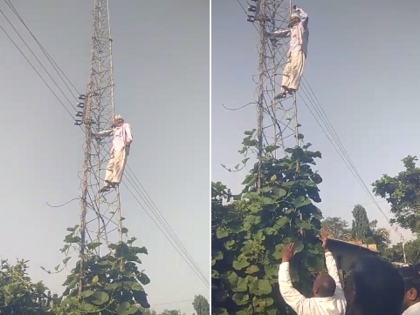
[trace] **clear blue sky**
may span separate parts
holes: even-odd
[[[208,276],[210,267],[209,188],[209,6],[206,1],[185,1],[110,1],[111,19],[114,49],[115,101],[117,110],[132,126],[135,137],[130,154],[129,165],[202,271]],[[2,188],[3,201],[1,211],[4,226],[0,230],[0,256],[11,260],[22,258],[30,260],[31,276],[37,280],[42,279],[54,292],[60,292],[65,274],[50,277],[38,267],[54,268],[64,258],[59,251],[67,227],[79,223],[79,206],[76,202],[61,208],[49,208],[45,203],[60,204],[79,196],[79,180],[77,174],[82,168],[82,134],[58,102],[5,35],[0,31],[0,42],[2,49],[0,84],[3,122],[0,126],[0,138],[3,148],[1,172],[4,178]],[[88,80],[93,1],[29,0],[12,2],[33,32],[78,89],[84,92]],[[146,288],[152,307],[158,311],[175,308],[191,314],[193,310],[191,302],[171,303],[192,299],[197,293],[209,298],[208,289],[189,268],[124,187],[122,187],[123,213],[131,235],[138,238],[138,245],[149,248],[149,256],[142,257],[144,270],[152,280]],[[40,58],[42,53],[2,0],[0,5]],[[26,53],[27,51],[1,15],[0,24],[5,27]],[[49,83],[49,79],[31,56],[31,59]],[[42,58],[43,63],[48,66],[46,59]],[[50,65],[47,70],[54,72]]]
[[[385,173],[394,175],[403,167],[400,160],[409,154],[413,155],[420,154],[418,141],[420,109],[418,105],[418,89],[420,85],[418,54],[420,43],[415,37],[416,21],[420,13],[420,2],[411,0],[393,1],[388,0],[352,1],[301,0],[295,3],[303,8],[309,15],[309,50],[304,74],[366,184],[370,188],[372,182]],[[212,9],[212,180],[222,181],[237,193],[246,171],[235,174],[227,173],[220,165],[234,166],[242,160],[236,150],[240,148],[243,132],[256,127],[256,112],[253,106],[235,112],[227,111],[221,106],[222,102],[228,107],[237,107],[254,100],[255,85],[250,77],[258,72],[257,47],[258,35],[235,0],[213,2]],[[302,102],[298,100],[300,122],[303,126],[301,130],[314,150],[321,150],[323,157],[316,166],[325,181],[320,187],[323,202],[319,205],[325,216],[340,216],[351,221],[351,209],[356,203],[365,204],[370,220],[377,219],[381,226],[389,227],[386,221],[348,169]],[[388,208],[385,202],[379,202],[380,207],[388,214]],[[392,240],[398,240],[394,232]],[[245,7],[247,2],[240,0]]]

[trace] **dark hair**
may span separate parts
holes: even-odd
[[[352,310],[356,310],[358,314],[367,315],[374,315],[378,314],[385,315],[399,315],[404,297],[405,292],[403,281],[397,270],[391,264],[376,257],[363,257],[356,265],[351,274],[349,281],[350,289],[354,289],[355,293],[352,305],[349,305]]]
[[[403,280],[405,289],[405,292],[413,288],[420,294],[420,276],[418,272],[412,267],[404,267],[399,269],[399,273],[401,276]]]

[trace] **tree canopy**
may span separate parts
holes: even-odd
[[[416,166],[417,157],[409,155],[402,160],[405,169],[393,177],[389,175],[385,174],[378,180],[373,183],[373,190],[376,195],[386,199],[391,207],[390,211],[394,216],[390,223],[396,223],[403,228],[410,230],[417,235],[420,231],[420,168]]]
[[[257,193],[258,162],[256,163],[243,182],[244,190],[238,195],[233,197],[234,201],[227,204],[222,202],[230,198],[230,192],[222,183],[212,183],[212,311],[216,314],[279,314],[284,312],[287,307],[283,302],[278,290],[277,271],[284,243],[294,242],[298,253],[292,271],[292,280],[303,293],[310,293],[312,274],[324,268],[318,237],[322,215],[320,211],[314,204],[321,201],[317,185],[322,182],[321,176],[311,169],[316,159],[321,157],[320,152],[309,151],[310,143],[302,147],[287,149],[288,156],[278,159],[274,158],[272,153],[276,148],[272,146],[265,146],[263,152],[261,182],[261,191]],[[257,151],[258,144],[254,131],[245,132],[244,147],[240,152],[248,158],[249,154]]]

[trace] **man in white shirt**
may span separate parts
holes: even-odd
[[[414,268],[408,267],[404,267],[398,270],[404,282],[405,292],[402,308],[403,315],[415,315],[420,314],[420,276],[418,272]]]
[[[322,237],[322,246],[325,250],[326,266],[328,270],[328,274],[320,274],[316,279],[313,285],[313,298],[307,298],[294,288],[290,279],[289,264],[294,255],[294,244],[289,244],[283,248],[282,261],[279,268],[279,272],[278,276],[280,292],[285,302],[299,315],[344,315],[346,311],[346,301],[339,277],[335,261],[332,254],[327,247],[327,238]]]
[[[106,168],[105,181],[104,187],[99,192],[106,192],[120,184],[128,157],[130,146],[133,140],[133,135],[131,127],[128,123],[125,123],[123,118],[118,114],[114,119],[112,129],[106,130],[93,134],[99,141],[102,137],[114,135],[113,136],[112,146],[110,151],[111,155],[111,158],[108,163]]]
[[[289,28],[285,30],[280,30],[273,32],[267,32],[267,35],[272,38],[279,38],[290,37],[290,47],[286,54],[286,55],[289,60],[284,69],[281,84],[281,91],[275,98],[285,98],[288,91],[290,95],[299,88],[300,83],[303,72],[308,51],[309,32],[308,25],[309,20],[308,15],[303,9],[295,5],[293,7],[295,12],[291,14]]]

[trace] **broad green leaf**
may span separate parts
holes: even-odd
[[[119,287],[121,287],[121,283],[115,282],[117,283],[112,283],[105,286],[105,290],[110,291],[112,291],[118,288]]]
[[[136,306],[132,305],[130,305],[130,303],[125,301],[118,306],[116,310],[117,314],[122,315],[131,315],[137,312],[138,310],[138,308]]]
[[[229,252],[232,249],[235,244],[235,241],[233,240],[228,240],[230,241],[226,241],[224,244],[224,246]],[[223,256],[222,257],[223,259]]]
[[[260,192],[263,193],[270,192],[273,188],[268,186],[266,187],[264,187],[260,189]]]
[[[104,304],[109,301],[109,296],[106,292],[96,291],[92,296],[90,299],[91,303],[96,305],[99,306],[103,305]]]
[[[265,265],[264,270],[266,277],[273,277],[277,278],[278,272],[278,268],[277,268],[270,266],[266,266]]]
[[[215,315],[229,315],[229,314],[225,308],[213,308],[212,306],[212,313]]]
[[[224,238],[230,235],[229,234],[226,230],[227,229],[221,228],[217,230],[216,232],[216,236],[219,240],[220,239]]]
[[[245,278],[238,277],[235,284],[232,287],[232,291],[235,292],[246,292],[248,288],[248,280],[249,279]]]
[[[303,196],[299,196],[293,202],[296,208],[296,209],[304,206],[309,205],[312,203],[310,199]]]
[[[266,153],[270,153],[278,149],[279,148],[281,147],[274,145],[270,145],[265,148]]]
[[[238,281],[238,274],[237,276],[236,272],[232,271],[228,271],[227,274],[227,279],[232,286],[236,286]]]
[[[101,243],[99,242],[94,242],[90,243],[86,245],[89,250],[93,250],[101,245]]]
[[[282,189],[283,188],[279,188],[275,187],[277,188],[273,188],[273,197],[277,199],[285,197],[287,194],[286,190]]]
[[[302,229],[309,230],[313,228],[312,224],[308,223],[310,222],[304,221],[302,221],[298,223],[297,226],[297,227]]]
[[[85,312],[90,313],[97,312],[98,310],[96,306],[86,302],[81,302],[80,305],[81,310],[83,310]]]
[[[236,293],[232,296],[232,300],[239,306],[245,305],[247,304],[249,299],[249,295],[246,293]]]
[[[265,300],[265,306],[270,306],[274,304],[274,299],[270,297],[266,297]]]
[[[212,250],[212,256],[214,260],[222,260],[224,256],[224,253],[220,250]]]
[[[250,264],[249,262],[244,259],[239,259],[241,260],[235,260],[233,263],[233,268],[237,270],[241,270],[249,266]]]
[[[304,248],[304,244],[300,241],[295,241],[294,244],[294,251],[297,253],[301,252]]]
[[[251,265],[253,266],[249,266],[246,270],[245,272],[248,274],[253,274],[258,272],[259,271],[259,267],[255,265]]]
[[[285,216],[283,216],[279,218],[276,222],[273,227],[274,228],[277,230],[281,229],[282,228],[290,222],[289,218]]]
[[[252,294],[259,296],[266,294],[270,294],[272,292],[272,288],[268,280],[264,279],[257,279],[249,283],[249,289]]]
[[[131,290],[136,291],[142,291],[144,290],[142,286],[138,283],[137,282],[133,282],[133,284],[131,286]]]
[[[273,254],[272,254],[275,259],[280,260],[282,257],[283,244],[278,244],[275,246],[275,250]]]
[[[87,290],[82,292],[82,297],[86,298],[91,296],[96,292],[91,290]]]
[[[261,197],[261,201],[263,205],[269,205],[274,203],[275,201],[274,199],[269,197],[263,197],[265,196]]]

